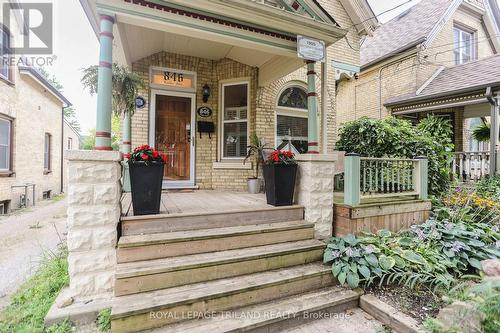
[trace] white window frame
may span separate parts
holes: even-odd
[[[68,150],[72,150],[73,148],[73,139],[72,137],[68,137],[67,145],[68,149]]]
[[[472,61],[476,59],[476,35],[474,31],[460,26],[455,25],[453,28],[453,38],[454,46],[453,53],[455,65],[464,64],[468,62]],[[464,58],[465,52],[462,52],[465,50],[464,37],[463,39],[464,34],[470,35],[470,58],[467,62]],[[458,43],[455,43],[455,32],[458,31],[459,37]],[[458,53],[458,59],[456,59],[456,53]],[[458,47],[458,50],[455,48]]]
[[[12,151],[12,120],[11,120],[7,118],[0,117],[0,122],[6,122],[8,125],[8,130],[9,128],[7,139],[8,140],[7,147],[7,168],[0,168],[0,172],[7,172],[11,171],[12,167],[11,163]]]
[[[239,160],[243,161],[245,158],[245,156],[241,157],[224,157],[224,146],[225,142],[224,137],[224,124],[229,123],[241,123],[246,122],[247,126],[247,146],[250,140],[249,127],[249,120],[251,112],[250,107],[250,100],[251,96],[250,85],[250,79],[238,79],[236,80],[228,80],[220,82],[221,91],[220,96],[220,100],[221,110],[219,118],[220,138],[220,156],[219,161],[226,160]],[[237,85],[241,85],[246,83],[247,87],[247,117],[244,121],[242,120],[224,120],[225,108],[224,102],[225,92],[225,87]]]
[[[277,95],[275,106],[276,110],[275,115],[274,138],[275,136],[275,149],[282,143],[277,141],[283,136],[278,136],[277,131],[277,120],[279,115],[283,116],[287,116],[301,118],[308,118],[308,109],[304,109],[285,107],[279,105],[279,100],[284,91],[289,88],[296,87],[302,89],[307,93],[308,89],[307,84],[301,81],[294,81],[284,85]],[[308,138],[305,139],[308,141]]]
[[[6,39],[7,45],[6,49],[10,50],[11,38],[11,36],[7,28],[0,23],[0,63],[0,68],[4,69],[3,64],[3,59],[5,56],[9,57],[9,51],[5,54],[3,52],[3,47],[4,49],[3,42],[5,37]],[[12,74],[11,70],[7,65],[6,67],[7,71],[6,75],[1,72],[3,71],[0,71],[0,78],[10,82]]]
[[[44,136],[44,162],[43,169],[44,167],[44,172],[51,172],[52,166],[51,156],[52,144],[52,136],[51,134],[46,132]]]

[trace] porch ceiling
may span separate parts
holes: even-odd
[[[204,39],[183,36],[162,31],[129,25],[122,25],[121,29],[128,45],[126,46],[129,60],[129,62],[134,62],[158,52],[164,51],[172,53],[193,56],[213,60],[228,58],[251,66],[260,67],[275,57],[271,54],[211,41]]]

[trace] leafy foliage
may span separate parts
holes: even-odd
[[[386,230],[381,230],[375,235],[370,234],[360,237],[350,235],[329,239],[324,255],[324,263],[332,263],[332,272],[341,284],[347,283],[350,287],[357,287],[361,281],[368,285],[375,282],[381,284],[400,284],[411,288],[423,284],[437,288],[449,288],[456,279],[471,271],[480,270],[480,261],[491,258],[500,258],[499,239],[500,214],[479,207],[471,206],[469,201],[463,205],[449,206],[441,205],[434,210],[431,218],[422,225],[414,225],[411,229],[394,234]]]
[[[147,166],[153,164],[164,164],[167,160],[167,156],[158,152],[158,151],[148,145],[141,145],[143,146],[136,147],[131,154],[125,154],[125,158],[129,159],[129,163],[143,163]]]
[[[111,330],[111,310],[112,309],[108,308],[99,312],[98,317],[97,315],[96,323],[98,327],[101,332],[110,332]]]
[[[419,156],[426,156],[429,161],[429,193],[437,195],[447,191],[450,183],[451,175],[451,170],[449,166],[453,157],[453,145],[451,141],[452,131],[450,122],[442,118],[430,116],[424,119],[415,127],[409,121],[393,118],[388,118],[381,120],[370,119],[365,117],[346,123],[340,130],[340,137],[335,149],[370,157],[390,157],[413,158]]]
[[[256,133],[252,133],[250,137],[250,144],[251,145],[247,146],[248,150],[247,154],[244,160],[244,163],[253,156],[256,164],[256,168],[255,179],[259,177],[259,166],[263,164],[265,160],[265,151],[269,149],[267,144],[264,139],[258,137]]]
[[[111,146],[114,151],[118,151],[119,149],[120,121],[118,116],[113,115],[111,121],[112,119],[111,128]],[[95,128],[89,130],[89,135],[85,136],[82,144],[82,150],[93,150],[95,146],[96,132]]]
[[[496,173],[493,177],[487,177],[482,179],[477,183],[476,188],[477,194],[485,198],[493,200],[500,203],[500,174]]]
[[[61,323],[47,328],[44,327],[44,318],[61,289],[69,283],[67,256],[67,250],[63,247],[59,252],[48,254],[37,272],[12,296],[11,303],[0,315],[0,332],[23,332],[54,333],[62,333],[71,332],[71,324],[68,320]]]
[[[112,69],[112,106],[113,112],[117,115],[122,115],[126,113],[134,114],[135,108],[135,103],[140,89],[145,89],[146,86],[143,80],[135,73],[131,71],[126,67],[117,64],[113,64]],[[91,95],[96,94],[98,90],[98,66],[94,65],[83,70],[83,75],[81,81],[84,87],[88,88]]]
[[[491,135],[490,128],[491,130],[491,125],[483,120],[483,122],[479,125],[474,128],[472,132],[472,135],[474,139],[480,142],[486,142],[490,141]]]

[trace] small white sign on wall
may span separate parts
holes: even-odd
[[[299,58],[320,62],[324,62],[326,49],[324,41],[319,40],[299,35],[297,37],[297,53]]]

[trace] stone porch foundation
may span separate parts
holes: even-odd
[[[74,151],[68,151],[67,157],[69,164],[68,201],[68,237],[67,241],[69,253],[68,259],[70,283],[68,296],[72,297],[75,302],[107,298],[111,297],[116,263],[116,246],[118,237],[117,228],[121,213],[120,199],[121,195],[120,179],[121,175],[121,156],[120,152],[102,151]]]

